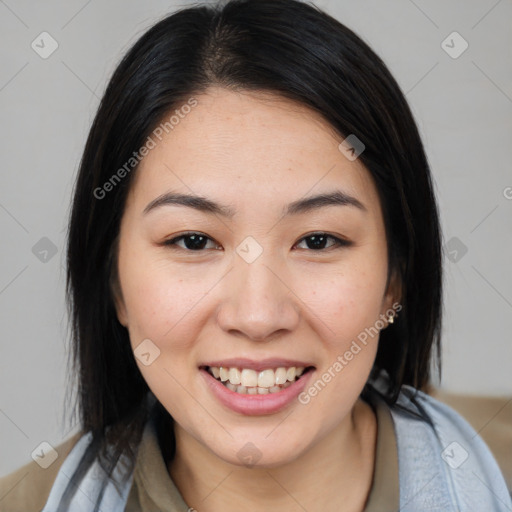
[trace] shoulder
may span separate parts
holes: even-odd
[[[466,395],[443,391],[438,389],[432,389],[429,394],[440,401],[447,404],[463,416],[484,440],[498,463],[507,483],[510,492],[512,495],[512,396],[486,396]]]
[[[38,463],[32,461],[20,467],[7,475],[0,478],[0,512],[25,512],[40,511],[44,507],[60,468],[68,454],[83,434],[79,432],[74,435],[54,448],[57,453],[57,457],[55,461],[45,469],[41,467]]]
[[[430,396],[409,386],[404,386],[395,405],[391,409],[396,432],[399,461],[401,492],[405,501],[411,501],[408,510],[422,510],[426,507],[438,507],[443,510],[472,510],[475,506],[480,510],[507,510],[506,506],[512,505],[505,481],[496,461],[485,443],[475,430],[462,416],[449,406]]]

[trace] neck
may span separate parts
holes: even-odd
[[[289,463],[270,468],[237,466],[222,460],[175,423],[176,455],[169,465],[169,473],[187,504],[200,512],[232,512],[246,509],[249,502],[254,512],[276,509],[291,511],[332,511],[362,512],[371,488],[373,477],[377,427],[375,415],[371,407],[359,399],[350,413],[341,423],[307,451]]]

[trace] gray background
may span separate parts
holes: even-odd
[[[64,294],[65,233],[73,182],[90,123],[108,79],[120,57],[149,26],[175,8],[192,2],[97,0],[48,1],[0,0],[0,100],[1,118],[0,227],[1,231],[0,304],[2,333],[0,367],[0,476],[29,461],[31,452],[44,440],[55,446],[73,431],[75,422],[64,415],[68,334]],[[446,274],[443,389],[478,394],[512,394],[512,269],[512,56],[512,0],[433,1],[321,0],[315,3],[357,32],[386,62],[406,94],[422,134],[435,179],[444,233]],[[41,58],[30,45],[46,30],[60,45],[48,59]],[[440,44],[455,30],[470,44],[458,58],[450,57]],[[453,53],[461,48],[460,41],[447,39]],[[49,246],[48,238],[57,250],[56,254],[41,252]]]

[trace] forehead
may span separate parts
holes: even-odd
[[[211,87],[206,93],[194,96],[198,103],[187,113],[175,118],[175,124],[160,135],[160,139],[152,135],[156,144],[143,159],[136,172],[132,190],[133,199],[143,208],[142,204],[171,189],[208,196],[233,205],[238,209],[252,202],[257,206],[263,200],[286,203],[307,195],[340,189],[359,198],[371,208],[379,200],[371,176],[359,160],[349,161],[337,147],[343,139],[320,114],[298,103],[267,93],[234,92]]]

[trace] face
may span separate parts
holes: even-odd
[[[149,151],[137,169],[122,219],[118,259],[120,294],[117,301],[118,320],[128,329],[132,345],[138,365],[151,390],[175,420],[176,428],[217,458],[241,466],[245,451],[257,450],[260,465],[274,466],[294,460],[347,421],[368,376],[376,356],[378,336],[374,334],[395,300],[386,285],[388,267],[386,234],[377,192],[370,175],[358,159],[351,161],[337,148],[342,140],[319,115],[295,103],[260,93],[236,93],[214,88],[196,97],[197,105]],[[178,204],[164,194],[197,195],[220,206],[199,208],[201,203]],[[336,194],[345,201],[315,202],[298,207],[288,206],[321,194]],[[230,389],[219,381],[229,375]]]

